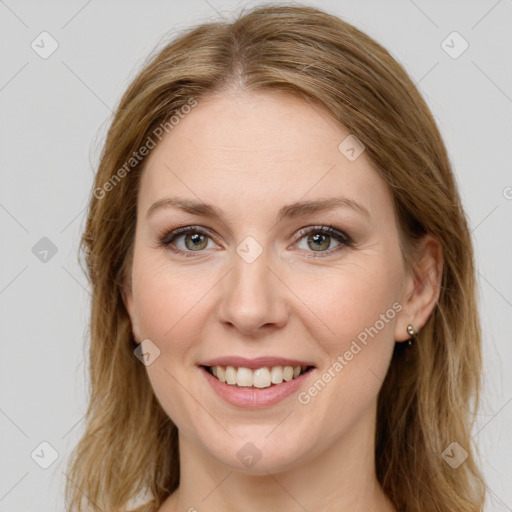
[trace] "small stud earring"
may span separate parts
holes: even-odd
[[[407,327],[407,331],[408,333],[411,337],[408,341],[408,346],[411,346],[414,341],[415,341],[417,336],[417,332],[413,325],[411,324],[410,323]]]

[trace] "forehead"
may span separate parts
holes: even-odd
[[[283,93],[258,93],[236,92],[211,96],[203,99],[170,130],[147,158],[141,182],[139,205],[145,212],[153,202],[167,195],[181,195],[187,198],[223,205],[228,201],[233,207],[250,205],[254,208],[266,207],[271,204],[284,204],[302,199],[313,199],[338,196],[355,198],[375,215],[382,215],[384,209],[391,207],[390,192],[364,151],[356,160],[349,160],[338,148],[350,134],[319,107],[311,105],[296,97]]]

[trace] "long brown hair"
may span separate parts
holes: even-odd
[[[143,364],[134,355],[134,343],[130,321],[122,299],[123,287],[129,278],[136,217],[137,193],[144,160],[130,160],[156,130],[192,102],[234,86],[253,91],[285,91],[322,106],[333,118],[364,143],[368,155],[390,187],[407,261],[412,258],[415,241],[430,233],[442,246],[444,261],[441,292],[435,308],[412,350],[403,350],[404,343],[397,344],[389,370],[379,395],[375,458],[378,480],[387,495],[399,511],[481,511],[486,489],[475,459],[476,449],[470,435],[478,405],[481,374],[481,333],[478,313],[472,243],[447,152],[430,110],[404,69],[382,46],[347,22],[318,9],[305,6],[268,5],[242,14],[234,21],[203,24],[178,37],[149,59],[120,100],[107,136],[96,177],[81,245],[93,294],[90,327],[90,383],[85,432],[69,459],[66,499],[69,510],[80,511],[99,508],[110,511],[126,511],[135,498],[146,493],[147,503],[136,510],[155,512],[179,484],[179,461],[177,429],[155,398]],[[446,462],[443,453],[454,441],[467,452],[467,459],[456,469]]]

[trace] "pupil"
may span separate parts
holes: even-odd
[[[204,245],[205,238],[204,235],[198,233],[194,233],[187,236],[186,239],[186,244],[189,249],[194,250],[202,249]],[[191,242],[190,247],[187,242]]]
[[[328,247],[329,243],[328,240],[326,245],[326,239],[327,241],[329,235],[327,235],[318,233],[313,235],[309,238],[313,241],[313,245],[314,244],[312,248],[313,250],[322,249]]]

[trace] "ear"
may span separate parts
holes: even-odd
[[[405,280],[401,301],[403,308],[400,312],[395,327],[395,339],[398,343],[411,338],[407,331],[407,326],[411,323],[417,332],[421,331],[434,309],[439,298],[441,288],[443,268],[443,256],[441,244],[431,235],[425,235],[420,244]]]
[[[130,318],[132,329],[133,336],[136,343],[141,343],[142,339],[140,333],[136,311],[133,296],[131,277],[124,285],[121,293],[123,302]]]

